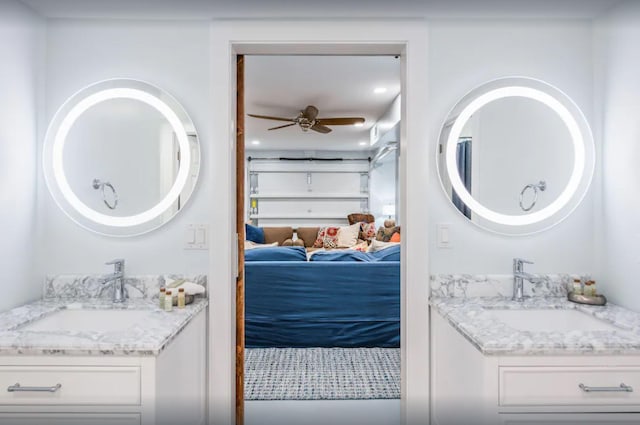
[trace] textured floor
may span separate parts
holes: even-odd
[[[401,421],[401,400],[383,400],[340,400],[286,401],[245,401],[245,425],[393,425],[399,425]]]
[[[245,400],[353,400],[376,399],[400,399],[400,349],[376,348],[262,348],[245,350]]]

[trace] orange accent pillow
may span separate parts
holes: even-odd
[[[390,242],[399,242],[401,241],[400,234],[399,232],[395,232],[390,239]]]

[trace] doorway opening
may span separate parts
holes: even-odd
[[[302,416],[331,399],[318,423],[332,421],[326,412],[366,412],[366,423],[399,424],[400,404],[400,244],[401,240],[399,158],[401,118],[401,71],[398,56],[322,56],[250,55],[238,56],[237,67],[237,228],[239,236],[239,276],[237,284],[236,381],[237,423],[293,423],[298,408]],[[357,404],[363,400],[376,400],[375,404]],[[273,413],[287,411],[286,418]]]

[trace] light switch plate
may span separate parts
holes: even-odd
[[[185,240],[184,249],[201,250],[207,250],[209,245],[208,243],[209,237],[208,225],[204,224],[188,224],[185,233]]]
[[[438,248],[442,248],[447,249],[452,247],[450,227],[450,223],[438,223],[437,226],[437,244]]]

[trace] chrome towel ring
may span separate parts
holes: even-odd
[[[530,211],[536,204],[538,196],[538,191],[546,191],[546,182],[541,180],[538,184],[528,184],[524,187],[520,193],[519,202],[520,208],[524,211]],[[534,193],[533,199],[530,205],[526,208],[523,204],[524,193],[529,189],[532,189]]]
[[[96,178],[93,181],[93,188],[97,190],[101,190],[103,202],[109,209],[113,210],[117,207],[118,203],[118,196],[116,190],[110,182],[103,182]],[[105,191],[105,187],[109,188],[112,193],[112,202],[108,201]]]

